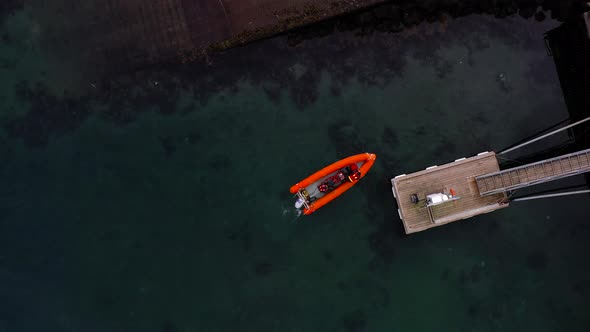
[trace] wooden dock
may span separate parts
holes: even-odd
[[[441,166],[432,166],[416,173],[399,175],[391,180],[393,195],[397,203],[399,216],[403,223],[406,234],[417,232],[459,220],[507,207],[510,200],[507,196],[509,192],[511,197],[517,189],[590,172],[590,148],[575,152],[500,171],[496,152],[483,152],[471,158],[462,158]],[[500,152],[497,156],[505,154],[585,122],[590,121],[590,117],[583,119]],[[512,201],[590,193],[590,189],[570,192],[560,192],[543,195],[513,198]]]
[[[403,174],[391,179],[392,190],[398,206],[398,212],[404,226],[406,234],[417,232],[499,209],[508,206],[506,194],[504,192],[486,196],[481,196],[476,180],[477,176],[492,173],[499,171],[499,166],[494,152],[484,152],[470,158],[461,158],[445,165],[433,166],[421,171],[410,174]],[[433,206],[426,206],[426,195],[453,191],[458,197],[452,200]],[[411,198],[415,194],[419,201],[415,204]]]

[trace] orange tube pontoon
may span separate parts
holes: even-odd
[[[376,159],[376,155],[369,153],[363,153],[340,160],[328,166],[309,176],[300,182],[294,185],[290,188],[290,192],[298,197],[295,207],[303,210],[303,215],[309,215],[333,200],[349,189],[365,176],[373,165]]]

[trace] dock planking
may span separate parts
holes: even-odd
[[[506,193],[500,193],[482,197],[477,186],[476,177],[482,175],[500,171],[495,152],[483,152],[474,157],[462,158],[447,164],[429,167],[424,170],[409,174],[397,176],[391,180],[393,194],[397,202],[399,215],[402,220],[406,234],[418,232],[434,227],[440,226],[455,221],[464,219],[503,208],[508,207]],[[449,192],[452,188],[459,199],[430,207],[430,212],[423,202],[427,195],[436,193]],[[421,201],[417,203],[411,203],[411,194],[416,194]]]

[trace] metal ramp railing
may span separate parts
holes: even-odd
[[[537,184],[551,181],[588,172],[590,172],[590,149],[584,150],[564,155],[521,166],[483,175],[476,177],[476,182],[481,196],[485,196],[518,189]]]

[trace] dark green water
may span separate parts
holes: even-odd
[[[343,32],[289,49],[283,36],[212,56],[210,65],[198,64],[176,68],[147,70],[104,84],[89,76],[79,75],[80,61],[57,58],[50,47],[42,46],[43,32],[28,13],[22,12],[4,20],[0,50],[0,185],[0,331],[359,331],[588,331],[589,323],[587,240],[589,236],[587,196],[515,203],[503,210],[409,236],[403,234],[388,178],[490,150],[498,150],[568,117],[552,60],[546,53],[541,35],[559,23],[471,16],[442,26],[426,24],[399,34],[375,34],[363,36]],[[294,219],[288,187],[310,173],[346,155],[368,151],[378,154],[377,164],[359,185],[310,217]]]

